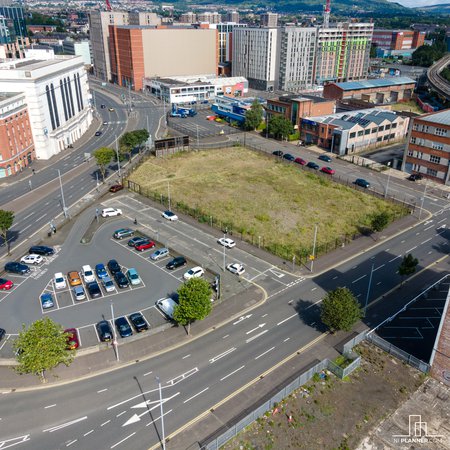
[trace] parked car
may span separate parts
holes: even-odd
[[[320,166],[314,162],[308,162],[306,166],[306,167],[316,170],[318,170]]]
[[[105,104],[101,104],[101,109],[105,109],[106,107],[106,105]]]
[[[132,336],[133,333],[131,328],[128,322],[125,318],[126,317],[120,317],[115,320],[115,325],[120,337],[124,338],[127,337]]]
[[[134,268],[129,268],[127,272],[127,276],[129,281],[131,285],[138,285],[142,283],[142,281],[136,269]]]
[[[284,156],[282,157],[288,161],[294,161],[295,159],[295,157],[291,154],[287,153],[283,155]]]
[[[166,264],[166,268],[169,270],[172,270],[183,266],[187,264],[187,263],[186,259],[182,256],[178,256],[180,257],[176,257],[171,260]]]
[[[227,270],[234,274],[238,275],[242,275],[245,271],[245,269],[242,264],[238,263],[231,263],[226,266]]]
[[[17,262],[7,262],[4,267],[4,270],[7,272],[23,275],[30,273],[30,269],[27,265]]]
[[[167,210],[162,213],[162,217],[170,221],[176,221],[178,220],[178,216],[176,214],[169,210]]]
[[[186,280],[188,280],[192,278],[198,278],[203,276],[204,274],[204,270],[202,267],[198,266],[195,267],[190,269],[186,272],[184,273],[183,278]]]
[[[6,334],[6,331],[4,329],[0,328],[0,341],[3,339]]]
[[[4,279],[5,278],[0,278],[0,290],[9,290],[13,287],[14,283],[10,280]]]
[[[66,281],[63,274],[60,272],[54,274],[54,278],[53,279],[55,288],[58,289],[63,289],[67,287]]]
[[[111,275],[113,275],[116,273],[121,271],[121,267],[119,263],[114,259],[110,259],[112,260],[108,261],[107,265]]]
[[[114,277],[116,282],[120,289],[121,288],[127,288],[129,287],[129,283],[127,278],[124,274],[123,272],[119,271],[114,274]]]
[[[108,276],[103,278],[102,279],[101,281],[103,286],[107,293],[108,292],[112,292],[116,290],[113,280]]]
[[[162,248],[157,250],[150,255],[150,259],[156,261],[165,257],[168,257],[169,255],[169,250],[166,248]]]
[[[131,247],[134,247],[142,242],[146,241],[147,239],[143,237],[139,236],[137,236],[132,238],[127,241],[127,245]]]
[[[148,325],[141,313],[137,312],[130,315],[128,317],[135,330],[138,332],[140,332],[148,330]]]
[[[54,307],[54,302],[52,294],[48,292],[41,294],[40,298],[41,304],[43,309],[46,309]]]
[[[321,172],[332,175],[335,174],[335,170],[330,167],[325,166],[327,167],[321,167]]]
[[[25,255],[25,256],[21,258],[20,262],[26,264],[34,265],[38,265],[42,263],[44,260],[43,256],[36,254],[28,254],[30,255]]]
[[[370,187],[370,183],[366,180],[361,178],[359,178],[355,180],[354,184],[361,187],[365,188],[369,188]]]
[[[154,242],[149,240],[145,240],[137,244],[135,247],[136,250],[141,252],[145,250],[150,249],[155,247],[155,243]]]
[[[158,300],[156,303],[157,308],[168,318],[172,320],[175,307],[178,306],[178,300],[176,296],[172,297],[170,297],[163,299]]]
[[[46,256],[52,255],[54,254],[54,250],[52,247],[44,246],[33,246],[29,248],[29,254],[34,254]]]
[[[109,192],[115,193],[125,188],[124,187],[124,186],[120,184],[115,184],[117,185],[113,185],[109,188]]]
[[[70,285],[71,286],[76,286],[81,285],[81,279],[79,273],[76,271],[72,271],[67,274],[67,278]]]
[[[105,218],[108,217],[112,217],[120,215],[122,215],[122,210],[118,208],[106,208],[102,210],[101,215],[101,216]]]
[[[411,174],[407,179],[411,181],[417,181],[423,179],[423,176],[422,175],[418,173],[413,173],[415,174]]]
[[[308,162],[303,159],[299,157],[298,157],[294,159],[294,163],[296,163],[302,165],[306,165],[307,163]]]
[[[102,135],[102,132],[101,131],[97,131],[96,133],[95,131],[95,136],[97,137]]]
[[[76,301],[80,301],[86,299],[86,295],[83,286],[79,285],[73,288],[73,290],[75,298]]]
[[[99,286],[97,282],[98,281],[94,281],[86,284],[89,294],[92,299],[97,298],[102,296],[102,294]]]
[[[108,274],[105,267],[103,263],[97,263],[95,267],[95,271],[97,276],[100,280],[103,278],[108,276]]]
[[[82,266],[82,275],[85,282],[86,283],[94,282],[95,280],[95,276],[93,271],[90,265],[86,265]]]
[[[124,228],[117,230],[113,233],[113,237],[120,240],[126,237],[129,237],[134,235],[134,231],[128,228]]]
[[[112,340],[113,336],[112,330],[110,325],[108,321],[104,320],[102,320],[96,324],[96,328],[99,336],[100,341],[104,342],[108,342]]]
[[[114,112],[115,111],[113,107],[109,107],[111,108],[108,108],[110,112]]]
[[[226,247],[227,248],[232,248],[236,246],[235,241],[229,238],[220,238],[216,241],[220,244]]]
[[[273,155],[279,157],[283,157],[284,153],[284,152],[280,150],[275,150],[277,151],[273,151],[272,154]]]
[[[326,162],[331,162],[332,160],[333,159],[329,156],[325,154],[320,154],[322,155],[319,155],[318,159]]]
[[[79,338],[77,330],[74,328],[70,328],[65,330],[64,329],[64,333],[67,333],[67,348],[71,350],[77,349],[79,346]]]

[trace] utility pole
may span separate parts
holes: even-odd
[[[161,424],[161,434],[162,446],[163,450],[166,450],[165,441],[164,417],[163,409],[162,392],[162,391],[160,379],[157,375],[155,378],[158,384],[159,390],[160,404]]]
[[[67,214],[65,202],[63,190],[62,180],[61,177],[60,171],[58,168],[58,176],[59,178],[61,195],[62,203],[64,217],[68,218],[67,217]]]
[[[311,274],[313,271],[313,266],[315,257],[316,241],[317,237],[317,233],[318,225],[316,224],[315,226],[313,244],[313,249],[311,257]]]
[[[386,187],[385,193],[384,197],[386,198],[388,194],[389,183],[391,174],[391,172],[390,168],[391,162],[389,162],[387,163],[388,169],[388,177]]]
[[[170,181],[168,181],[168,210],[171,211],[171,205],[170,190]]]
[[[223,270],[225,273],[226,267],[226,248],[225,243],[224,241],[223,250]],[[226,238],[226,234],[224,232],[224,239]]]
[[[370,273],[368,287],[366,296],[364,309],[363,312],[364,317],[366,316],[366,312],[368,304],[369,296],[371,287],[372,279],[374,268],[374,264],[372,264],[371,271]]]
[[[121,180],[121,171],[119,155],[118,143],[118,139],[116,135],[115,140],[116,154],[117,158],[118,170],[119,179]]]

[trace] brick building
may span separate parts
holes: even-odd
[[[425,44],[424,43],[426,33],[422,31],[404,30],[374,30],[372,39],[372,43],[378,47],[390,50],[402,50],[415,49]]]
[[[404,155],[402,169],[403,171],[417,173],[436,182],[444,184],[450,184],[450,109],[419,116],[413,119],[411,124]]]

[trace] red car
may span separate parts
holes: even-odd
[[[67,340],[67,345],[68,349],[72,350],[78,348],[79,346],[79,338],[77,330],[74,328],[70,328],[65,330],[64,329],[64,333],[68,333]]]
[[[142,251],[156,247],[154,242],[149,240],[144,240],[146,241],[140,242],[137,246],[136,244],[135,249],[142,252]]]
[[[119,184],[115,185],[114,185],[110,187],[109,191],[113,193],[117,192],[123,189],[124,188],[123,185]]]
[[[329,167],[323,167],[322,166],[321,171],[324,173],[332,175],[335,174],[335,170]]]
[[[307,162],[303,159],[299,157],[297,157],[296,159],[295,157],[294,163],[296,163],[302,165],[306,165]]]
[[[14,284],[11,280],[7,280],[7,279],[0,278],[0,290],[8,290],[12,288]]]

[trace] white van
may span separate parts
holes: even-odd
[[[85,282],[85,283],[89,283],[95,281],[96,281],[94,272],[90,266],[91,265],[85,265],[83,266],[82,267],[82,275]]]
[[[172,298],[168,297],[168,298],[157,300],[156,305],[163,313],[166,317],[172,320],[175,307],[178,306],[178,301]]]

